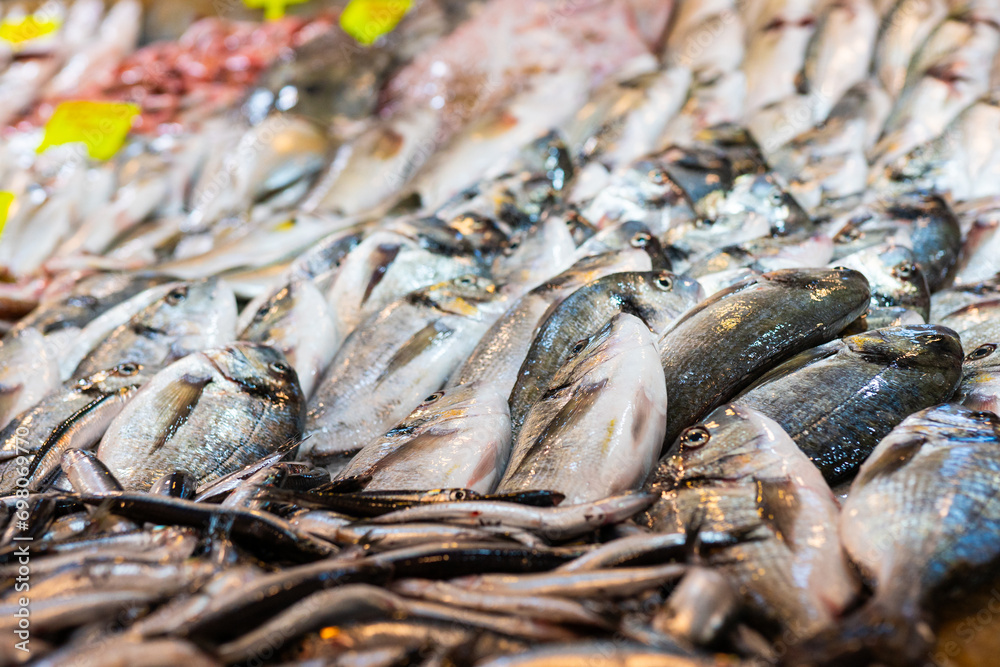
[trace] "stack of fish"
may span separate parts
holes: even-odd
[[[999,648],[990,590],[1000,579],[1000,60],[1000,3],[983,0],[466,0],[423,0],[370,46],[359,46],[332,14],[259,26],[211,17],[178,40],[134,49],[142,14],[135,2],[74,1],[55,38],[6,55],[0,77],[1,98],[0,184],[14,196],[0,246],[0,474],[1,662],[46,665],[738,665],[990,665]],[[83,94],[141,104],[144,125],[110,161],[85,160],[71,143],[36,154],[51,103]]]

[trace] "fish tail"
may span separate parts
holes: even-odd
[[[862,664],[881,664],[891,667],[925,664],[933,645],[934,633],[917,605],[900,606],[875,598],[859,610],[791,648],[779,663],[783,667],[851,667]]]

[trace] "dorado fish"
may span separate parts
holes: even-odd
[[[460,488],[486,493],[492,491],[506,466],[510,452],[510,421],[506,397],[491,384],[475,382],[433,393],[425,399],[412,413],[382,436],[365,446],[338,475],[338,480],[356,477],[371,478],[364,486],[364,490],[390,490]]]
[[[831,339],[868,307],[870,292],[864,275],[851,270],[786,269],[747,279],[711,296],[687,312],[660,336],[658,345],[672,407],[668,415],[666,443],[670,444],[684,428],[696,422],[710,410],[729,399],[774,365],[791,355]],[[705,354],[706,340],[718,346],[718,353]]]
[[[751,409],[731,404],[718,407],[703,422],[685,430],[657,467],[648,485],[661,496],[638,520],[660,532],[689,531],[743,531],[745,538],[734,546],[718,548],[708,556],[708,564],[720,569],[736,587],[746,605],[764,620],[803,637],[829,624],[857,597],[859,586],[841,549],[837,533],[838,506],[824,479],[776,422]]]
[[[667,393],[655,346],[655,336],[644,321],[625,311],[614,316],[600,331],[577,343],[548,383],[544,397],[532,405],[519,429],[510,462],[497,490],[500,494],[534,490],[549,490],[564,494],[569,504],[593,501],[638,487],[649,473],[660,451],[666,424]]]
[[[178,469],[192,474],[200,485],[239,469],[289,443],[298,441],[302,434],[305,404],[295,371],[279,352],[269,347],[247,343],[237,343],[224,347],[191,354],[163,369],[150,380],[109,426],[98,447],[98,456],[128,490],[146,490],[163,474]]]
[[[787,664],[809,665],[848,660],[853,663],[873,661],[892,666],[918,664],[926,660],[933,637],[930,623],[939,604],[934,596],[947,594],[950,586],[990,574],[1000,552],[1000,507],[994,491],[1000,477],[1000,419],[994,414],[948,404],[926,409],[908,417],[883,439],[861,468],[841,511],[840,534],[845,550],[871,583],[875,594],[859,611],[793,650]]]
[[[953,400],[973,410],[986,411],[1000,414],[1000,355],[995,354],[999,343],[985,343],[969,352],[963,365],[963,374],[961,383]]]
[[[831,483],[841,481],[854,472],[884,435],[909,414],[949,399],[957,387],[961,377],[962,348],[958,336],[949,329],[931,324],[874,330],[831,342],[806,351],[776,367],[734,400],[734,404],[757,410],[779,423]]]
[[[106,371],[101,371],[81,379],[65,383],[61,389],[43,399],[33,407],[17,416],[0,434],[0,457],[9,461],[0,474],[0,495],[15,493],[17,478],[26,478],[28,490],[38,491],[53,473],[58,471],[63,452],[71,448],[86,450],[97,444],[110,424],[149,376],[144,374],[141,365],[127,362]],[[26,461],[23,465],[16,463],[19,457],[24,457]]]
[[[299,454],[314,460],[328,459],[334,455],[359,450],[405,417],[426,397],[441,387],[505,308],[506,302],[498,297],[494,284],[482,278],[467,276],[412,292],[362,323],[346,340],[325,374],[309,404],[305,441]]]
[[[608,275],[583,286],[554,308],[539,328],[519,370],[510,398],[511,416],[515,437],[529,411],[545,394],[546,385],[571,354],[574,346],[603,327],[613,315],[624,312],[639,317],[654,334],[660,334],[682,313],[697,304],[702,297],[700,285],[694,280],[679,277],[669,272],[631,272]]]
[[[232,290],[223,281],[214,278],[203,281],[171,286],[166,295],[137,313],[128,322],[117,327],[80,362],[74,374],[77,378],[89,375],[124,362],[139,363],[151,370],[160,368],[190,353],[223,344],[235,338],[236,304]]]
[[[917,265],[915,256],[909,248],[888,243],[870,247],[837,260],[835,265],[859,271],[868,280],[871,291],[871,309],[900,306],[916,311],[927,322],[930,312],[930,294],[925,277]]]

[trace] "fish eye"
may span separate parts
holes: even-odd
[[[990,412],[986,411],[978,411],[970,413],[970,418],[975,421],[987,423],[991,423],[996,420],[997,420],[997,416]]]
[[[467,496],[465,490],[459,489],[454,492],[453,497],[456,500],[465,500]]]
[[[630,242],[630,246],[637,248],[644,248],[650,243],[651,239],[651,235],[645,232],[640,232],[633,236]]]
[[[589,340],[585,338],[578,341],[574,344],[570,351],[571,354],[574,355],[579,354],[586,346]]]
[[[662,185],[666,183],[668,179],[668,175],[664,170],[660,169],[653,169],[648,172],[648,177],[651,182],[657,185]]]
[[[666,291],[672,290],[674,284],[673,279],[668,273],[661,273],[654,279],[654,283],[657,288]]]
[[[470,286],[475,283],[475,279],[470,276],[464,276],[459,278],[457,282],[461,285],[466,286]]]
[[[445,393],[440,391],[432,394],[428,396],[424,399],[423,403],[427,404],[428,403],[432,403],[440,399]]]
[[[119,375],[130,376],[135,375],[139,370],[138,364],[128,362],[119,365],[116,369]]]
[[[988,343],[979,346],[966,356],[966,361],[972,361],[985,358],[991,355],[997,349],[997,344],[993,343]]]
[[[769,198],[771,203],[776,206],[782,205],[784,202],[784,197],[782,193],[777,191],[771,193]]]
[[[892,275],[902,280],[908,280],[912,278],[917,268],[913,263],[905,263],[893,268]]]
[[[166,296],[166,302],[171,305],[176,305],[184,301],[188,295],[188,289],[186,285],[181,287],[177,287],[171,290]]]
[[[916,336],[916,340],[922,343],[928,344],[936,342],[942,340],[941,336],[937,334],[926,333]]]
[[[850,227],[842,230],[835,235],[834,240],[837,243],[844,243],[858,240],[863,235],[860,229],[856,227]]]
[[[682,446],[691,449],[696,449],[705,446],[710,440],[710,434],[704,427],[696,426],[685,430],[680,437],[680,442]]]
[[[269,369],[274,372],[280,375],[286,375],[291,371],[291,367],[287,363],[280,361],[269,363]]]

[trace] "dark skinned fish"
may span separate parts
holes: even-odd
[[[931,325],[912,325],[871,331],[828,343],[799,354],[774,369],[734,400],[734,404],[758,410],[778,422],[832,483],[846,479],[864,461],[881,438],[910,413],[949,399],[961,379],[962,347],[957,335],[947,328]]]
[[[658,531],[746,531],[746,537],[730,547],[715,548],[706,558],[709,565],[719,568],[735,586],[744,601],[760,618],[807,635],[828,624],[852,602],[859,589],[840,547],[837,532],[838,507],[824,479],[776,422],[753,410],[730,404],[715,409],[703,422],[684,431],[654,472],[649,484],[661,497],[639,520]]]
[[[658,343],[671,404],[665,442],[670,445],[684,428],[693,424],[710,410],[732,397],[761,374],[788,356],[830,340],[869,306],[870,294],[866,279],[860,273],[850,270],[788,269],[768,273],[742,281],[710,297],[686,313],[661,336]],[[713,341],[720,353],[705,354],[706,341]]]
[[[575,344],[596,332],[616,313],[628,313],[641,319],[654,334],[660,334],[682,313],[695,305],[702,297],[700,285],[695,281],[663,271],[659,272],[632,272],[613,274],[596,280],[580,288],[555,308],[539,328],[521,367],[510,398],[512,426],[516,434],[531,407],[540,400],[546,389],[545,384],[565,362]]]
[[[300,438],[304,419],[304,401],[295,372],[279,352],[269,347],[246,343],[235,344],[195,354],[176,362],[159,373],[143,387],[109,427],[98,450],[98,456],[114,473],[126,489],[147,490],[163,474],[180,469],[195,476],[199,485],[235,471]]]
[[[846,552],[872,584],[875,594],[858,612],[788,653],[788,664],[802,665],[879,663],[894,666],[924,664],[931,649],[933,615],[940,607],[938,595],[945,595],[956,583],[976,581],[977,575],[990,576],[1000,555],[1000,499],[995,492],[1000,479],[1000,419],[993,413],[973,411],[950,403],[922,410],[908,417],[880,442],[855,479],[841,513],[840,534]]]

